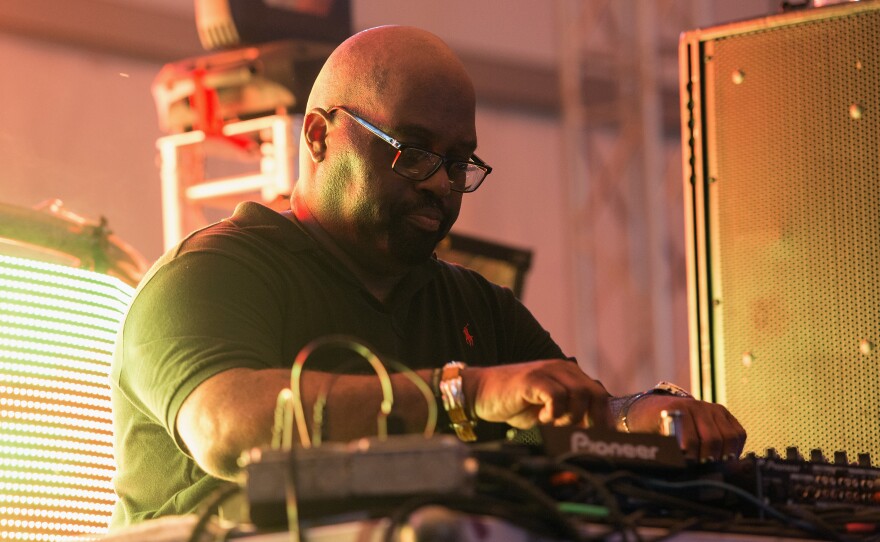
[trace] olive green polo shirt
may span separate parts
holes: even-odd
[[[453,359],[473,365],[489,365],[558,357],[563,353],[509,289],[495,285],[471,270],[431,258],[404,278],[386,303],[379,303],[341,263],[319,246],[298,223],[256,203],[243,203],[231,217],[192,234],[156,262],[139,287],[118,340],[111,374],[117,470],[115,486],[120,498],[111,524],[114,528],[165,515],[190,513],[222,483],[199,468],[179,441],[174,422],[182,402],[194,388],[213,375],[232,368],[290,368],[298,352],[311,340],[331,334],[350,335],[370,345],[382,356],[389,356],[414,368],[438,367]],[[334,370],[334,359],[329,356],[308,362],[311,369]]]

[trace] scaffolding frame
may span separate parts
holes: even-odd
[[[302,115],[275,114],[246,120],[225,123],[218,136],[212,136],[201,130],[197,130],[160,137],[156,143],[159,153],[162,194],[163,238],[166,251],[177,243],[189,232],[203,227],[211,222],[206,211],[209,207],[231,209],[239,202],[250,197],[268,204],[290,196],[297,176],[295,165],[297,146],[294,134],[298,134],[302,121]],[[259,161],[259,171],[206,179],[205,164],[213,150],[224,148],[244,161]],[[257,150],[248,153],[240,147],[248,142]]]

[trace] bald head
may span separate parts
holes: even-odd
[[[340,104],[357,106],[365,111],[374,110],[390,98],[416,92],[430,92],[434,84],[452,89],[462,97],[474,101],[473,86],[462,64],[446,43],[436,36],[419,28],[400,26],[384,26],[366,30],[354,35],[339,46],[328,59],[316,80],[307,104],[307,110],[317,107],[329,107]]]
[[[325,63],[314,84],[306,106],[307,113],[317,108],[326,109],[342,105],[364,116],[377,125],[391,126],[420,117],[430,122],[429,117],[452,119],[469,124],[473,131],[475,112],[475,94],[472,82],[462,63],[446,43],[432,33],[417,28],[404,26],[382,26],[358,32],[338,46]],[[320,163],[311,152],[311,145],[303,133],[299,158],[299,190],[308,190]],[[476,145],[476,136],[472,135],[472,142],[463,143]]]

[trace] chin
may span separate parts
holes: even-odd
[[[413,266],[418,265],[426,261],[432,257],[439,242],[446,235],[437,233],[427,236],[423,234],[418,235],[400,236],[396,236],[389,239],[389,252],[391,256],[407,266]]]

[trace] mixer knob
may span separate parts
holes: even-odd
[[[834,465],[848,465],[848,460],[846,451],[834,451]]]
[[[803,457],[801,455],[797,446],[790,446],[786,448],[786,460],[794,462],[803,460]]]
[[[810,451],[810,461],[816,463],[826,463],[827,461],[821,449],[815,448]]]
[[[766,458],[769,459],[778,459],[779,455],[776,449],[772,447],[766,449]]]
[[[869,453],[858,453],[858,465],[861,467],[871,467],[871,459]]]

